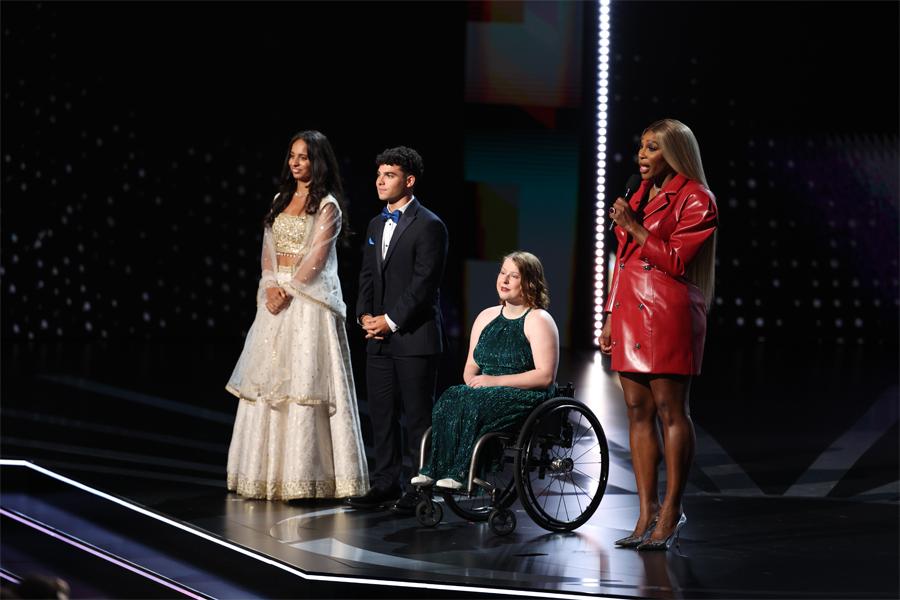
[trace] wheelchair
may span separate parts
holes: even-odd
[[[598,507],[606,488],[609,469],[609,452],[606,438],[598,419],[588,407],[575,399],[572,383],[558,390],[558,395],[539,404],[528,415],[517,433],[489,432],[477,440],[472,454],[466,488],[460,491],[432,486],[417,486],[419,498],[415,511],[416,519],[423,527],[435,527],[443,518],[443,507],[433,497],[439,493],[445,505],[461,518],[475,522],[486,522],[493,533],[503,537],[516,529],[516,516],[510,507],[518,498],[529,517],[540,527],[553,532],[573,531],[589,520]],[[430,427],[423,436],[420,446],[420,466],[424,463],[430,448],[431,432]]]

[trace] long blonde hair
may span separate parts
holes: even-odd
[[[662,119],[649,125],[642,134],[651,131],[656,134],[664,159],[676,172],[701,183],[708,188],[698,143],[692,131],[683,123],[674,119]],[[699,287],[704,296],[707,308],[711,305],[715,284],[715,253],[717,241],[717,231],[706,241],[686,268],[685,277]]]

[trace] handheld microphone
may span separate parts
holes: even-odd
[[[627,201],[632,193],[637,190],[641,183],[641,178],[639,174],[632,174],[627,181],[624,194],[623,196]],[[611,220],[608,229],[609,231],[613,231],[616,224],[615,221]]]

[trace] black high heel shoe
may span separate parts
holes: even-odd
[[[648,539],[658,522],[658,513],[653,518],[645,531],[639,536],[633,534],[615,541],[614,543],[617,547],[624,548],[635,548]]]
[[[687,520],[686,515],[682,513],[673,531],[664,540],[651,540],[649,537],[635,548],[639,551],[667,551],[674,541],[677,546],[681,528],[685,525]]]

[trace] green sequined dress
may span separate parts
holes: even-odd
[[[505,386],[474,388],[464,385],[453,386],[444,391],[433,409],[430,457],[420,472],[435,479],[451,478],[459,482],[467,481],[472,452],[477,439],[487,432],[508,432],[516,430],[534,406],[555,393],[555,384],[546,390],[528,390]],[[524,322],[529,311],[515,320],[500,314],[483,328],[472,356],[483,374],[495,376],[521,373],[535,369],[530,345],[524,333]]]

